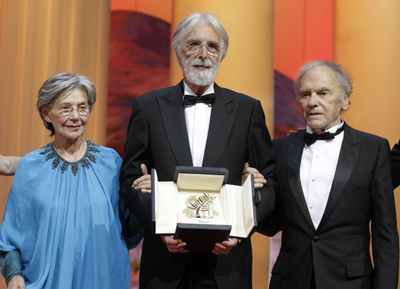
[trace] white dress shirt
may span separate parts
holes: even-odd
[[[344,133],[342,132],[331,140],[318,140],[313,144],[309,146],[305,145],[302,156],[300,168],[300,179],[304,195],[310,215],[314,225],[315,229],[317,229],[319,225],[326,207],[333,181],[337,165],[341,147],[343,141]],[[329,129],[327,132],[335,133],[337,129],[341,127],[344,123],[342,123]],[[307,132],[311,132],[311,128],[307,127]]]
[[[208,133],[212,107],[204,103],[196,103],[195,105],[188,107],[184,109],[185,113],[186,125],[188,135],[192,158],[193,166],[202,166],[204,156]],[[184,95],[197,95],[187,86],[184,82]],[[203,95],[207,94],[214,93],[214,82],[205,92]]]

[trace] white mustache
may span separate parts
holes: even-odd
[[[211,60],[207,59],[202,60],[200,59],[193,59],[190,64],[193,66],[200,66],[211,67],[212,65],[212,64]]]

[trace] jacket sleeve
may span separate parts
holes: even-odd
[[[372,222],[371,221],[372,241],[372,248],[374,264],[373,288],[390,288],[394,289],[397,288],[398,278],[399,245],[398,240],[398,236],[396,220],[396,212],[393,191],[391,184],[390,169],[390,150],[388,142],[385,140],[380,145],[371,184]]]
[[[150,157],[149,136],[149,132],[145,115],[142,108],[142,104],[140,100],[136,98],[133,103],[131,116],[128,126],[127,139],[125,145],[123,161],[120,174],[120,194],[136,221],[132,222],[138,226],[146,226],[151,227],[151,194],[143,193],[139,190],[135,190],[131,187],[134,180],[142,176],[140,164],[145,163],[149,168]],[[134,232],[137,228],[131,228]]]
[[[22,260],[21,255],[19,251],[12,251],[8,252],[0,252],[0,260],[1,272],[5,279],[8,286],[9,281],[15,276],[23,276],[22,267]]]
[[[249,165],[258,169],[261,174],[263,174],[267,182],[262,188],[258,189],[260,199],[257,208],[257,220],[259,228],[261,228],[269,215],[271,214],[275,206],[275,197],[276,183],[273,177],[273,174],[275,166],[275,157],[269,132],[265,124],[265,117],[260,103],[258,100],[252,112],[250,127],[251,132],[248,141],[249,152],[248,159]]]
[[[393,186],[394,189],[398,187],[400,184],[400,140],[399,143],[395,144],[391,152],[391,170]]]

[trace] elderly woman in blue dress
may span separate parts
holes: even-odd
[[[39,90],[37,108],[45,126],[54,137],[53,142],[24,156],[20,161],[9,194],[3,220],[0,229],[0,261],[1,269],[9,288],[55,288],[59,289],[84,288],[130,288],[130,260],[126,241],[122,236],[121,218],[127,218],[128,214],[119,198],[119,173],[121,162],[119,155],[112,149],[100,146],[84,138],[85,127],[96,99],[95,87],[85,76],[73,74],[62,73],[49,78]],[[132,246],[141,236],[133,236],[128,244]],[[3,158],[6,163],[11,161]]]

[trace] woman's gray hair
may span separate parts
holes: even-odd
[[[181,44],[182,40],[199,22],[204,21],[212,26],[220,38],[220,52],[219,59],[220,61],[226,56],[229,43],[229,37],[224,27],[216,17],[211,14],[207,13],[202,13],[199,12],[191,14],[181,21],[175,30],[172,39],[172,46],[176,53],[177,53],[178,57],[182,57],[182,48]]]
[[[313,68],[321,66],[329,68],[334,71],[339,84],[341,88],[345,95],[349,97],[352,94],[353,88],[352,82],[353,83],[351,75],[340,65],[336,63],[327,61],[311,61],[302,66],[299,71],[298,75],[295,81],[295,86],[296,94],[299,95],[299,93],[301,82],[305,74]]]
[[[60,97],[64,95],[68,92],[74,89],[78,89],[82,90],[87,98],[88,103],[89,107],[89,111],[91,111],[96,100],[96,90],[94,84],[90,81],[88,77],[78,74],[71,74],[63,72],[55,75],[46,80],[41,87],[38,92],[37,109],[45,127],[51,131],[50,136],[54,136],[55,132],[53,125],[45,120],[44,116],[42,112],[42,107],[51,107],[56,101]]]

